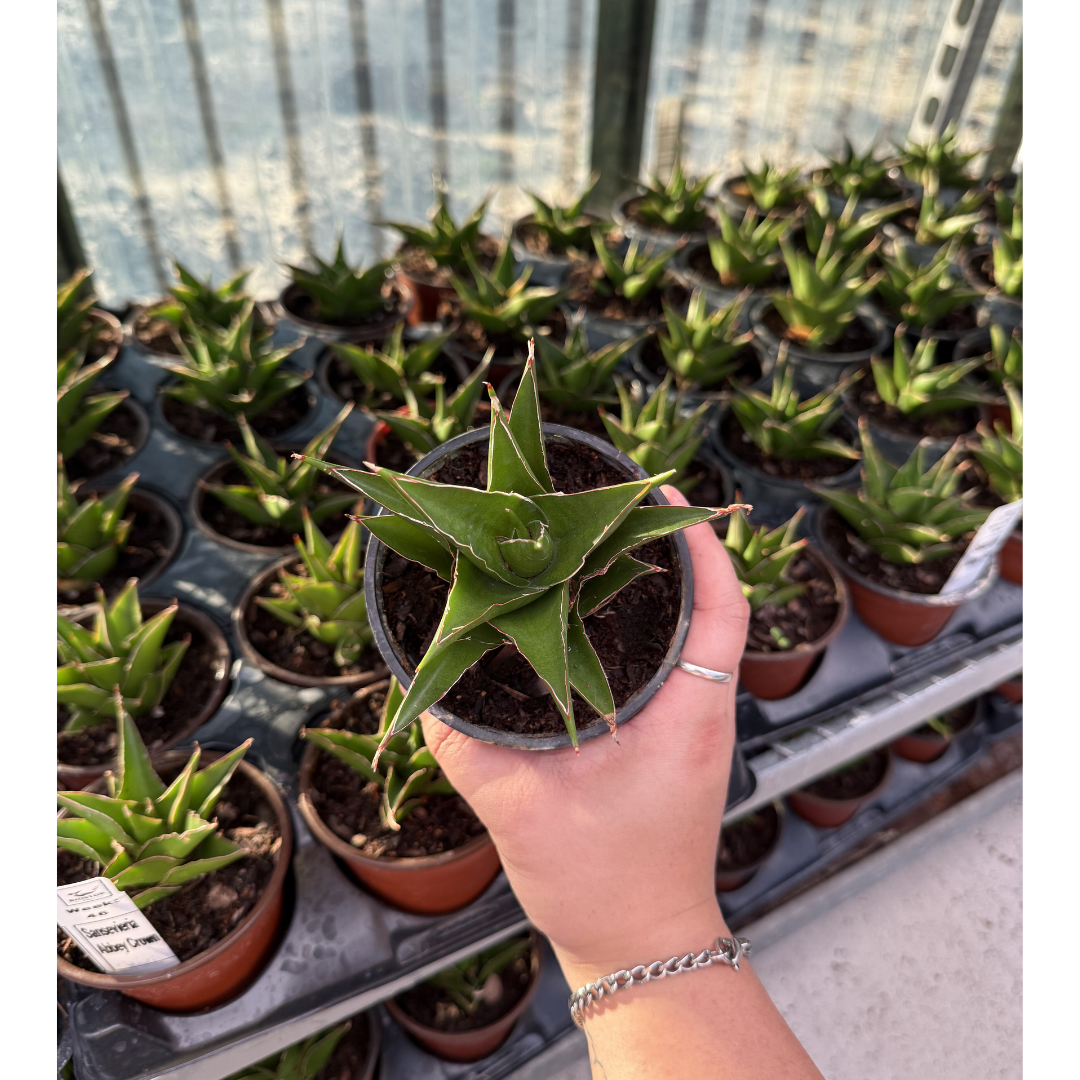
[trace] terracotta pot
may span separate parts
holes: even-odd
[[[232,654],[224,634],[214,621],[196,609],[180,604],[173,625],[186,623],[194,627],[214,646],[213,668],[215,677],[214,689],[201,710],[166,742],[150,748],[155,756],[187,741],[215,715],[228,691]],[[57,762],[57,785],[60,790],[85,788],[103,775],[105,771],[117,768],[115,759],[98,765],[80,766]],[[158,613],[169,605],[165,600],[139,598],[144,617]],[[96,605],[85,609],[88,615],[96,611]]]
[[[759,809],[757,813],[771,810],[775,820],[775,830],[771,841],[765,851],[750,863],[722,869],[718,865],[715,870],[715,888],[717,892],[730,892],[740,888],[751,880],[760,868],[776,849],[779,843],[783,825],[783,807],[781,803],[775,802]]]
[[[1022,674],[1000,684],[993,689],[1012,704],[1018,704],[1022,703],[1023,697],[1023,687]]]
[[[422,1024],[405,1013],[393,998],[384,1003],[390,1016],[422,1046],[440,1059],[456,1062],[473,1062],[489,1056],[508,1039],[514,1027],[531,1003],[537,989],[542,962],[538,936],[532,930],[532,982],[522,997],[509,1012],[491,1024],[472,1031],[450,1033]]]
[[[919,646],[931,641],[944,627],[957,609],[986,592],[997,578],[997,560],[992,561],[979,580],[961,592],[944,597],[934,594],[922,594],[907,592],[876,583],[855,570],[829,547],[821,524],[834,511],[830,508],[816,515],[813,527],[814,537],[821,551],[846,579],[855,610],[864,623],[887,641],[904,646]]]
[[[412,326],[437,321],[439,307],[442,301],[455,299],[457,294],[453,287],[431,284],[411,275],[398,266],[395,270],[396,276],[402,287],[411,297],[413,302],[405,321]]]
[[[1022,529],[1015,529],[1007,539],[1000,552],[1000,566],[1002,578],[1019,586],[1023,585]]]
[[[376,669],[351,675],[325,676],[310,676],[290,671],[275,664],[260,653],[251,642],[246,626],[246,613],[253,601],[270,580],[276,580],[280,569],[299,560],[294,554],[285,556],[264,569],[251,580],[232,613],[233,628],[242,656],[269,676],[294,686],[331,688],[360,687],[386,677],[389,673],[385,666],[379,665]]]
[[[789,650],[773,653],[745,650],[739,665],[738,681],[756,697],[765,700],[775,700],[787,697],[799,690],[808,679],[812,665],[838,635],[847,618],[849,608],[848,591],[843,579],[829,563],[812,548],[808,547],[806,552],[818,566],[827,571],[833,581],[839,605],[835,619],[827,632],[815,641],[799,644]]]
[[[378,314],[360,325],[349,326],[318,322],[296,314],[293,307],[299,298],[305,295],[303,287],[295,283],[285,286],[274,304],[275,315],[324,341],[336,341],[357,342],[375,340],[386,337],[396,325],[408,319],[415,302],[413,296],[398,281],[389,281],[389,298],[394,302],[394,310]]]
[[[862,805],[872,800],[886,785],[891,775],[891,759],[883,749],[875,752],[884,755],[886,764],[881,779],[871,790],[860,796],[843,799],[830,799],[811,793],[804,789],[791,792],[786,796],[791,809],[805,820],[820,828],[833,828],[843,824],[852,818]]]
[[[293,838],[291,819],[284,800],[271,780],[248,762],[242,760],[238,769],[261,790],[273,809],[281,840],[278,861],[260,898],[236,928],[212,947],[172,968],[144,974],[120,975],[86,971],[57,956],[58,975],[93,989],[117,991],[166,1012],[189,1013],[217,1007],[237,997],[257,976],[270,957],[276,941],[283,910],[283,892],[292,854]],[[175,752],[155,761],[158,766],[173,763],[180,767],[187,759],[187,755]],[[210,761],[221,755],[206,753],[203,760]],[[104,791],[103,781],[96,785]]]
[[[919,763],[929,763],[943,756],[954,739],[967,730],[976,722],[977,717],[976,702],[967,702],[967,712],[960,726],[946,736],[932,730],[930,732],[912,731],[902,736],[891,744],[892,751],[903,759]]]

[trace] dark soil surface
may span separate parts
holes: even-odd
[[[643,227],[659,233],[665,233],[676,238],[690,232],[700,232],[710,227],[714,227],[714,223],[706,208],[704,198],[699,205],[701,212],[701,220],[694,226],[687,228],[674,228],[665,224],[650,222],[641,217],[640,208],[646,196],[640,196],[627,201],[624,206],[624,212],[627,218]]]
[[[425,982],[410,989],[394,1000],[405,1013],[425,1026],[447,1032],[463,1032],[477,1030],[493,1023],[510,1012],[527,991],[532,981],[531,962],[532,950],[528,949],[499,973],[502,986],[501,997],[494,1005],[482,1000],[473,1014],[464,1013],[444,991]]]
[[[858,798],[867,794],[874,789],[881,780],[888,766],[889,757],[887,749],[879,749],[821,778],[803,789],[807,793],[826,799],[843,800]]]
[[[383,288],[384,303],[382,309],[363,316],[353,316],[342,319],[330,319],[322,314],[318,304],[303,287],[294,283],[283,295],[282,304],[287,312],[301,319],[314,323],[353,328],[373,327],[381,325],[396,313],[402,320],[408,303],[398,292],[389,280]]]
[[[564,256],[569,254],[572,259],[575,249],[556,248],[551,245],[549,236],[530,220],[526,220],[518,224],[516,232],[518,238],[526,249],[533,254],[547,256]],[[581,222],[596,223],[601,220],[590,214],[584,214],[577,220]],[[592,244],[591,237],[586,237],[582,250],[592,252]]]
[[[970,701],[941,714],[940,718],[945,724],[953,736],[957,735],[968,727],[974,722],[976,714],[976,701]],[[942,739],[941,733],[927,723],[909,733],[913,736],[932,739]]]
[[[216,443],[230,442],[238,446],[243,445],[242,433],[237,423],[232,419],[207,410],[181,402],[166,395],[163,399],[163,410],[165,418],[179,433],[198,441]],[[264,438],[275,438],[298,424],[305,418],[311,407],[306,387],[300,385],[261,414],[248,418],[253,429]]]
[[[826,355],[855,353],[872,349],[877,341],[877,335],[869,324],[865,323],[861,317],[857,316],[846,325],[839,339],[826,347],[814,351]],[[801,347],[806,347],[798,335],[792,333],[777,310],[769,305],[763,315],[763,322],[780,340],[787,340]]]
[[[403,244],[393,256],[404,275],[423,284],[451,288],[451,277],[455,274],[467,281],[471,276],[467,266],[456,268],[438,265],[430,255],[422,249]],[[474,254],[481,269],[488,270],[493,266],[499,252],[499,242],[496,238],[482,234],[478,237]]]
[[[938,439],[951,439],[973,431],[980,420],[977,408],[970,408],[921,417],[907,417],[898,408],[886,404],[882,401],[872,380],[864,379],[851,390],[854,399],[856,411],[869,417],[882,428],[919,439],[926,437]]]
[[[144,913],[181,961],[193,958],[218,942],[234,929],[257,902],[274,870],[281,848],[281,837],[273,810],[257,787],[239,772],[228,783],[214,812],[223,836],[244,848],[249,854],[231,865],[183,885],[176,893],[149,906]],[[57,855],[57,885],[70,884],[100,875],[100,866],[59,848]],[[98,970],[71,939],[58,932],[58,954],[83,970]]]
[[[330,355],[327,373],[327,380],[332,390],[341,400],[362,402],[372,409],[392,410],[401,404],[401,400],[386,394],[369,397],[366,386],[345,362],[335,355]],[[440,356],[431,366],[430,371],[443,376],[445,380],[444,387],[448,396],[461,384],[457,371],[452,363],[444,356]],[[377,345],[380,351],[384,350],[389,341],[385,340]]]
[[[703,389],[711,392],[720,391],[729,380],[748,387],[762,377],[762,370],[759,355],[748,343],[732,359],[739,365],[734,373],[721,381]],[[651,335],[641,344],[640,359],[643,365],[661,380],[670,371],[656,335]]]
[[[717,861],[717,869],[727,871],[737,870],[754,865],[768,852],[779,831],[779,816],[774,806],[770,804],[730,825],[724,827],[721,832]]]
[[[376,445],[375,454],[375,464],[400,472],[407,472],[423,455],[418,454],[393,431],[387,431]]]
[[[160,566],[169,553],[169,544],[172,539],[166,518],[151,501],[139,499],[139,492],[135,488],[129,498],[126,516],[133,519],[127,543],[120,551],[115,566],[100,582],[107,598],[115,596],[131,577],[143,579]],[[72,589],[57,592],[58,604],[86,604],[95,601],[95,591],[92,586],[80,592]]]
[[[938,332],[953,333],[962,333],[977,327],[977,304],[973,301],[956,307],[942,318],[922,332],[928,336]],[[902,317],[897,312],[884,302],[880,302],[879,306],[890,321],[897,323],[904,321]],[[911,331],[917,337],[920,332],[918,328],[911,327]]]
[[[644,318],[663,319],[663,275],[654,288],[643,297],[631,301],[619,295],[605,296],[596,290],[597,281],[608,281],[599,261],[595,259],[572,266],[568,275],[566,285],[569,290],[568,303],[574,308],[584,306],[596,317],[622,320]]]
[[[178,612],[170,626],[165,642],[170,643],[190,635],[192,640],[175,675],[158,708],[137,718],[136,723],[147,747],[152,753],[162,749],[190,724],[200,713],[219,684],[214,677],[217,652],[213,643],[203,635],[196,625],[185,621],[182,612]],[[105,765],[110,763],[115,753],[117,741],[115,723],[111,721],[68,734],[62,730],[68,719],[66,707],[58,705],[58,725],[57,756],[61,763],[77,766]]]
[[[857,460],[837,456],[802,459],[778,459],[766,454],[756,446],[742,427],[734,413],[729,412],[721,424],[720,435],[724,445],[732,454],[766,475],[784,480],[816,481],[841,475],[859,464]]]
[[[608,435],[596,409],[590,409],[586,411],[579,411],[555,405],[541,397],[541,416],[542,422],[562,425],[592,434],[607,440]]]
[[[482,357],[490,346],[495,346],[495,359],[510,359],[523,362],[527,356],[527,343],[512,334],[490,335],[478,322],[465,317],[456,329],[452,340],[478,358]],[[564,340],[566,336],[566,319],[557,307],[543,319],[536,328],[540,334],[547,330],[555,340]]]
[[[362,1080],[370,1048],[370,1031],[366,1016],[362,1014],[352,1018],[351,1027],[338,1044],[330,1060],[322,1070],[316,1074],[313,1080]]]
[[[817,641],[831,629],[839,610],[839,602],[832,577],[815,557],[804,552],[789,564],[787,577],[791,583],[805,583],[809,586],[804,593],[781,607],[767,604],[751,615],[746,648],[756,652],[774,653],[787,651],[779,648],[770,634],[771,627],[778,627],[794,646]]]
[[[255,603],[253,598],[245,611],[245,624],[250,642],[259,654],[272,663],[293,673],[319,678],[343,675],[355,675],[384,668],[382,661],[375,644],[370,644],[363,649],[356,663],[340,669],[333,659],[333,648],[320,642],[305,630],[291,627]],[[272,579],[265,584],[259,595],[279,598],[285,593],[279,581]],[[302,563],[297,560],[286,567],[288,574],[304,573]]]
[[[141,434],[139,419],[133,408],[125,400],[106,417],[84,445],[73,455],[64,461],[69,480],[92,479],[124,464],[142,447],[135,442]]]
[[[829,547],[855,570],[876,583],[907,592],[926,595],[938,594],[969,543],[973,533],[957,541],[955,552],[937,561],[914,565],[897,565],[886,561],[864,543],[832,509],[826,509],[823,520],[825,537]]]
[[[734,275],[720,276],[713,265],[709,248],[704,246],[693,252],[688,259],[688,265],[693,272],[700,275],[703,282],[708,284],[740,289],[744,287],[744,283],[735,279]],[[785,265],[781,262],[776,267],[771,275],[759,288],[767,290],[781,287],[789,280]]]
[[[662,538],[636,550],[637,557],[668,569],[669,573],[649,575],[630,584],[601,610],[585,619],[585,628],[605,670],[617,708],[621,706],[650,680],[662,664],[678,621],[681,588],[671,541]],[[566,728],[545,686],[517,651],[507,648],[489,653],[469,669],[442,700],[445,707],[476,724],[498,730],[530,735],[561,734]],[[448,586],[431,572],[389,552],[382,573],[388,625],[413,671],[426,650],[445,605]],[[584,447],[571,448],[548,442],[548,465],[556,490],[571,493],[625,481],[627,476]],[[439,482],[484,487],[486,443],[482,449],[474,444],[461,452],[433,476]],[[599,715],[575,695],[574,706],[578,730],[600,721]]]
[[[88,322],[98,322],[101,329],[87,351],[87,362],[92,363],[102,359],[113,350],[118,350],[123,342],[123,334],[121,330],[94,315],[95,309],[90,309]]]

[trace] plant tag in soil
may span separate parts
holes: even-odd
[[[180,961],[145,915],[128,895],[107,878],[100,877],[57,887],[57,923],[102,971],[111,974],[141,974],[178,965]]]
[[[1014,502],[1005,504],[992,511],[978,531],[940,591],[942,596],[962,591],[977,581],[1015,528],[1022,515],[1023,498]]]

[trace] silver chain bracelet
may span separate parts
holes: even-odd
[[[581,1028],[584,1023],[583,1010],[604,996],[613,994],[617,990],[718,963],[726,964],[738,972],[741,958],[750,955],[752,946],[749,940],[741,937],[727,938],[717,937],[716,949],[706,949],[697,954],[689,953],[682,957],[672,957],[665,961],[655,961],[648,965],[640,965],[630,970],[624,969],[601,978],[580,988],[569,998],[568,1005],[574,1022]]]

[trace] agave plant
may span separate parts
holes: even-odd
[[[884,272],[878,276],[876,286],[879,294],[904,322],[918,330],[935,325],[956,308],[979,298],[979,294],[968,287],[955,273],[955,259],[958,248],[956,243],[940,249],[929,264],[921,265],[912,256],[905,245],[896,244],[891,255],[882,254]]]
[[[876,143],[871,145],[862,155],[857,152],[849,139],[845,135],[843,150],[836,156],[826,155],[828,163],[821,171],[822,180],[825,185],[847,199],[854,195],[859,199],[876,198],[887,198],[896,194],[896,185],[890,182],[888,176],[889,171],[894,165],[894,159],[878,159]]]
[[[92,631],[60,615],[57,619],[59,665],[57,669],[58,703],[66,706],[69,716],[65,731],[76,731],[101,724],[115,715],[114,692],[120,691],[124,711],[138,718],[159,706],[190,644],[190,636],[168,645],[164,642],[178,608],[175,602],[144,622],[137,592],[137,579],[130,579],[109,606],[100,587],[96,590],[97,606]]]
[[[1000,231],[993,239],[993,257],[994,279],[996,287],[1005,295],[1018,298],[1022,297],[1023,285],[1023,245],[1022,206],[1018,198],[1012,209],[1009,227]]]
[[[723,206],[718,204],[716,212],[720,227],[720,235],[710,234],[708,240],[711,262],[723,286],[756,287],[763,285],[774,275],[782,260],[779,244],[781,238],[790,227],[790,221],[765,215],[760,221],[757,209],[752,206],[747,208],[741,221],[737,226]]]
[[[643,183],[645,191],[636,203],[635,214],[644,224],[663,229],[679,232],[689,232],[702,229],[708,223],[708,212],[704,204],[704,193],[714,174],[710,174],[702,178],[689,179],[684,175],[681,158],[677,156],[669,179],[666,184],[655,177]]]
[[[1003,184],[995,185],[994,192],[995,216],[998,225],[1002,230],[1011,231],[1013,224],[1013,218],[1015,211],[1022,208],[1022,174],[1019,174],[1011,193]]]
[[[416,395],[425,396],[433,390],[439,379],[430,369],[441,354],[443,347],[451,336],[451,332],[434,335],[408,347],[403,342],[404,324],[397,324],[383,350],[375,348],[374,344],[360,345],[334,342],[329,345],[333,352],[364,385],[368,398],[378,397],[402,402],[406,399],[405,388],[409,387]]]
[[[801,507],[790,520],[774,529],[764,526],[753,531],[744,512],[740,510],[729,517],[724,544],[752,613],[766,606],[781,607],[804,593],[808,587],[804,584],[792,583],[786,575],[791,562],[808,546],[808,539],[798,539],[798,530],[806,511]],[[772,627],[771,635],[779,648],[791,648],[791,641],[782,635],[778,627]]]
[[[58,540],[57,545],[57,575],[64,588],[82,590],[92,583],[100,581],[116,564],[121,549],[126,545],[133,519],[124,519],[124,513],[131,490],[138,478],[138,473],[133,473],[102,497],[94,493],[79,502],[68,481],[62,458],[58,456],[57,477]]]
[[[486,490],[441,484],[371,466],[372,473],[319,463],[390,512],[362,519],[370,531],[399,555],[429,568],[451,584],[445,611],[401,705],[382,738],[384,744],[444,695],[476,660],[491,650],[512,642],[546,684],[575,747],[578,741],[572,692],[576,692],[614,728],[614,700],[602,667],[585,632],[582,619],[602,607],[633,579],[657,570],[627,554],[648,540],[723,514],[728,510],[638,505],[653,488],[670,479],[672,473],[569,495],[554,492],[547,465],[532,351],[508,417],[492,392]]]
[[[530,224],[546,239],[549,250],[556,254],[563,254],[570,250],[585,251],[590,243],[591,229],[596,223],[592,217],[585,212],[585,207],[595,188],[599,178],[597,173],[590,177],[587,186],[575,201],[566,206],[561,206],[554,202],[548,203],[531,191],[526,192],[534,206]],[[600,224],[598,228],[607,229],[606,225]]]
[[[183,363],[169,363],[166,368],[179,378],[180,385],[164,387],[163,393],[186,404],[231,417],[242,413],[250,419],[260,415],[310,377],[310,372],[285,371],[282,366],[287,358],[302,345],[301,341],[276,349],[254,337],[254,302],[247,299],[241,312],[227,329],[197,326],[190,319],[186,319],[187,340],[178,339]]]
[[[320,473],[303,460],[279,456],[271,445],[254,432],[244,414],[237,416],[246,454],[226,442],[227,450],[248,481],[247,485],[200,484],[205,491],[255,525],[272,526],[295,532],[303,527],[302,510],[306,509],[316,524],[351,507],[357,501],[351,493],[316,494],[314,487]],[[328,426],[312,438],[304,449],[304,455],[320,457],[326,454],[354,405],[348,403]]]
[[[440,773],[438,763],[426,745],[421,726],[416,723],[382,741],[390,722],[404,698],[400,684],[392,677],[384,706],[379,728],[373,736],[342,729],[301,727],[300,736],[343,762],[380,789],[380,818],[384,827],[396,832],[412,811],[422,804],[426,795],[453,795],[456,789]]]
[[[786,343],[782,343],[773,376],[771,391],[768,397],[760,390],[734,386],[731,410],[747,435],[761,452],[779,460],[804,460],[821,457],[841,457],[857,460],[860,454],[854,447],[829,433],[844,412],[841,401],[844,391],[862,376],[859,371],[805,400],[801,400],[794,384],[794,371],[788,363]]]
[[[907,326],[900,323],[894,334],[894,350],[892,363],[875,356],[871,360],[874,381],[881,401],[913,419],[991,403],[995,399],[981,390],[966,376],[983,365],[984,361],[981,357],[935,365],[938,338],[923,338],[912,348],[906,337]]]
[[[677,249],[669,248],[652,257],[645,251],[641,251],[637,239],[631,241],[621,263],[606,244],[602,230],[594,227],[592,231],[593,244],[606,277],[594,281],[594,287],[598,294],[605,296],[620,295],[631,301],[643,298],[653,290]]]
[[[982,524],[990,511],[971,505],[972,491],[957,495],[963,469],[957,467],[963,441],[959,439],[944,456],[927,469],[925,463],[928,439],[923,439],[901,467],[889,464],[874,445],[866,417],[859,417],[863,464],[860,489],[855,493],[821,487],[812,487],[884,561],[898,565],[917,565],[947,557],[956,551],[956,541]]]
[[[245,857],[246,852],[219,832],[213,811],[252,739],[199,771],[201,753],[197,746],[177,778],[167,786],[156,773],[133,718],[122,708],[118,693],[110,699],[118,730],[118,774],[106,773],[109,795],[78,791],[58,791],[57,802],[69,815],[57,819],[57,845],[102,866],[101,873],[129,895],[141,910],[174,893],[183,885]]]
[[[395,229],[402,235],[404,245],[414,247],[427,253],[437,265],[460,270],[466,267],[465,253],[474,249],[480,236],[480,226],[491,196],[486,197],[472,212],[460,227],[456,225],[449,210],[447,188],[442,183],[436,183],[436,204],[429,213],[430,228],[426,229],[405,223],[385,221],[379,224]]]
[[[906,176],[911,180],[926,186],[935,182],[941,187],[968,188],[975,179],[969,171],[969,165],[981,151],[960,152],[956,121],[951,121],[938,137],[922,144],[909,139],[902,148],[897,146],[901,152],[900,163]]]
[[[1020,394],[1011,382],[1007,381],[1004,386],[1010,408],[1011,431],[999,420],[995,421],[992,429],[984,422],[979,425],[979,440],[973,447],[972,452],[985,471],[992,491],[1005,503],[1016,501],[1023,497],[1023,414]]]
[[[504,990],[501,973],[529,949],[531,943],[528,935],[494,945],[439,972],[428,980],[427,984],[443,992],[464,1015],[473,1015],[483,1003],[497,1005],[502,998]]]
[[[171,287],[169,298],[147,309],[147,316],[164,320],[181,332],[189,321],[198,327],[226,329],[241,314],[249,298],[243,289],[251,271],[242,271],[215,289],[210,278],[203,282],[177,260],[172,263],[179,282]]]
[[[538,386],[540,396],[559,408],[576,412],[591,412],[599,406],[613,403],[616,399],[615,371],[619,363],[641,339],[641,335],[607,344],[596,350],[589,350],[584,325],[578,320],[561,346],[546,336],[537,337],[536,342],[539,363]]]
[[[737,371],[740,365],[737,358],[754,336],[752,332],[738,333],[737,328],[750,293],[748,289],[730,303],[709,314],[706,310],[706,299],[702,290],[696,289],[691,295],[685,319],[665,302],[666,332],[660,331],[658,341],[668,367],[674,374],[677,385],[681,390],[692,386],[705,387],[716,385]]]
[[[743,163],[743,179],[757,208],[764,213],[781,208],[795,207],[804,193],[805,185],[800,177],[799,167],[785,170],[763,159],[760,167],[756,172]]]
[[[229,1076],[226,1080],[315,1080],[327,1066],[342,1039],[351,1027],[351,1021],[346,1021],[331,1030],[317,1033],[254,1065],[249,1066]]]
[[[987,199],[986,190],[972,189],[964,192],[958,200],[947,204],[939,197],[936,182],[932,181],[924,188],[915,235],[916,243],[926,245],[942,244],[954,238],[965,239],[978,224],[984,220],[984,213],[980,208]]]
[[[986,363],[986,369],[994,383],[1002,387],[1007,379],[1018,387],[1022,387],[1023,369],[1023,346],[1020,327],[1014,328],[1010,335],[1002,325],[993,322],[990,327],[991,348]]]
[[[108,357],[88,364],[86,351],[72,348],[59,357],[57,365],[57,450],[66,459],[70,459],[90,438],[101,424],[129,395],[127,389],[88,395],[89,391],[102,372],[116,357]]]
[[[83,289],[92,272],[89,268],[78,269],[66,282],[57,287],[57,352],[59,357],[73,350],[79,353],[87,352],[100,330],[101,324],[88,316],[97,301],[92,291]]]
[[[391,266],[389,261],[380,262],[363,271],[347,261],[344,250],[343,234],[338,241],[333,261],[328,263],[312,252],[311,257],[316,265],[314,270],[288,265],[292,281],[303,289],[314,301],[317,320],[334,325],[355,323],[384,310],[387,302],[381,290],[387,281]]]
[[[296,629],[305,631],[320,642],[333,648],[333,659],[340,669],[356,662],[365,646],[373,642],[373,634],[368,623],[364,592],[360,525],[358,519],[351,520],[337,543],[333,547],[315,524],[306,507],[301,510],[305,540],[294,536],[294,544],[307,571],[307,575],[291,574],[284,568],[279,572],[284,596],[279,598],[256,597],[256,603],[281,621]]]
[[[913,205],[910,199],[900,199],[863,212],[856,216],[860,197],[856,193],[850,196],[839,216],[834,216],[827,192],[819,184],[809,189],[803,216],[804,234],[808,250],[816,256],[820,251],[829,223],[834,224],[830,250],[849,255],[872,241],[880,226]]]

